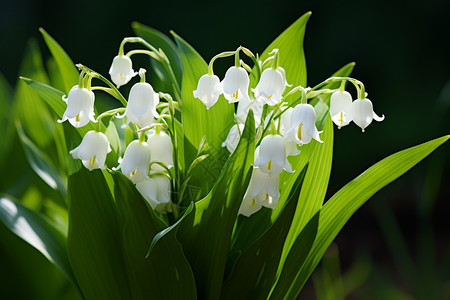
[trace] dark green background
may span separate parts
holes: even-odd
[[[76,63],[80,62],[106,75],[122,37],[133,35],[130,22],[138,21],[168,34],[171,28],[194,46],[207,61],[218,52],[232,50],[241,44],[260,54],[274,38],[305,12],[313,12],[307,27],[305,42],[309,86],[315,85],[346,63],[353,61],[357,63],[353,76],[364,82],[376,112],[386,116],[385,121],[370,125],[364,134],[353,124],[335,133],[335,151],[330,192],[335,191],[375,162],[396,151],[450,133],[450,1],[440,0],[399,2],[393,1],[260,1],[186,2],[158,1],[61,2],[20,0],[3,3],[0,13],[0,29],[2,71],[13,86],[16,82],[19,65],[27,39],[34,36],[43,45],[37,28],[42,26],[58,41]],[[363,207],[351,220],[337,239],[344,265],[350,264],[354,256],[361,251],[371,253],[376,265],[385,265],[393,272],[393,264],[374,212],[393,208],[412,251],[416,249],[418,228],[429,210],[433,213],[432,223],[438,254],[449,248],[450,227],[447,215],[450,208],[450,171],[449,142],[404,177],[375,196],[372,203]],[[432,174],[435,187],[427,186],[437,193],[435,198],[423,193],[423,184]],[[220,75],[231,64],[231,60],[215,64]],[[402,287],[402,280],[395,282]]]

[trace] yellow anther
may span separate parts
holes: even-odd
[[[252,202],[251,206],[254,206],[256,203],[255,198],[252,198]]]
[[[270,160],[269,159],[268,166],[268,170],[272,169],[271,168],[272,161]]]
[[[80,120],[80,114],[77,114],[75,118],[75,119],[78,123]]]
[[[271,95],[266,98],[270,99],[273,95]]]
[[[136,173],[136,170],[135,170],[131,172],[130,177],[134,177]]]
[[[121,81],[123,78],[123,73],[121,71],[119,74]]]
[[[301,132],[303,124],[301,122],[298,127],[298,130],[297,135],[299,140],[301,140],[302,135]]]
[[[340,115],[340,119],[338,119],[338,120],[342,125],[344,121],[343,120],[343,113],[341,110]]]
[[[96,155],[94,155],[89,161],[89,165],[92,166],[95,164],[96,159]]]
[[[238,90],[232,94],[232,97],[236,99],[238,99],[238,91],[240,90]]]

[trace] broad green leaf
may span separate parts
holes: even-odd
[[[47,151],[52,147],[53,134],[55,133],[55,124],[53,117],[45,103],[40,100],[40,97],[21,81],[18,81],[15,93],[15,117],[20,119],[24,130],[33,142],[43,149]],[[36,41],[31,39],[27,45],[24,57],[21,63],[20,74],[36,78],[43,82],[48,82],[48,78],[45,72],[40,51]]]
[[[0,221],[15,234],[35,248],[47,259],[58,267],[72,282],[76,282],[74,278],[67,254],[67,241],[63,234],[52,226],[44,217],[33,211],[27,208],[11,198],[5,195],[0,195]]]
[[[67,195],[67,190],[65,181],[61,174],[51,161],[46,154],[41,151],[24,133],[20,122],[16,123],[17,132],[25,152],[28,162],[37,175],[54,190],[58,190],[65,199],[66,193]],[[64,206],[67,203],[63,203]]]
[[[290,290],[292,282],[300,280],[298,277],[299,275],[299,267],[302,266],[310,251],[316,237],[319,223],[320,210],[311,218],[293,244],[291,250],[284,263],[283,269],[275,284],[273,285],[272,290],[268,299],[278,300],[279,299],[295,299],[297,295],[293,295],[290,297],[285,297],[291,292]]]
[[[123,239],[124,259],[126,260],[127,272],[132,293],[134,299],[196,299],[195,280],[190,266],[184,255],[181,245],[176,239],[176,232],[169,234],[155,245],[147,259],[146,255],[153,237],[165,228],[164,223],[160,220],[128,179],[117,171],[112,174],[115,182],[115,199],[124,222]]]
[[[0,293],[2,299],[40,299],[57,300],[82,299],[80,294],[77,292],[77,288],[57,266],[46,258],[40,251],[17,235],[0,220],[0,282],[1,289]]]
[[[308,12],[298,19],[274,40],[264,51],[261,56],[261,60],[263,61],[269,57],[269,53],[275,49],[279,49],[279,66],[283,67],[286,73],[286,81],[294,87],[300,85],[306,88],[307,80],[306,63],[304,54],[303,43],[306,25],[308,20],[312,12]],[[296,99],[292,96],[288,96],[288,102],[290,103]],[[252,78],[253,86],[256,84],[254,75]],[[285,92],[286,94],[291,88],[287,88]]]
[[[329,115],[328,106],[319,98],[314,104],[316,115],[316,125],[319,130],[323,130],[321,137],[324,143],[320,144],[313,140],[314,145],[309,144],[301,147],[302,151],[306,146],[305,152],[291,159],[293,167],[303,166],[309,160],[309,167],[305,179],[305,187],[301,192],[296,211],[292,224],[291,229],[286,239],[285,249],[284,249],[279,271],[280,271],[293,243],[294,243],[303,228],[322,206],[328,185],[331,169],[333,145],[333,124]],[[354,64],[350,63],[341,68],[331,76],[348,76],[353,69]],[[288,182],[286,186],[288,191],[293,178],[286,178],[286,176],[280,176]],[[333,83],[325,86],[324,88],[338,88],[339,84]],[[282,186],[282,191],[286,190]]]
[[[78,83],[79,75],[77,69],[71,59],[58,43],[42,28],[39,28],[40,31],[52,55],[55,60],[58,67],[64,83],[65,88],[65,92],[68,93],[71,88]]]
[[[137,22],[133,22],[132,27],[135,33],[155,47],[157,49],[162,49],[169,60],[171,66],[176,79],[179,85],[181,83],[182,75],[182,66],[180,58],[175,43],[168,37],[162,33],[157,30]],[[158,69],[161,72],[160,77],[161,80],[165,80],[166,85],[168,81],[171,84],[170,76],[164,68],[161,63],[152,59],[151,61],[154,68],[156,65]]]
[[[184,129],[185,141],[184,139],[185,160],[186,166],[189,166],[196,157],[198,148],[204,135],[206,138],[206,142],[210,145],[211,153],[207,160],[204,161],[203,168],[198,168],[194,171],[190,184],[195,185],[202,189],[203,195],[208,192],[217,179],[226,160],[228,153],[226,149],[221,146],[234,122],[234,105],[228,103],[222,95],[216,104],[208,110],[202,102],[198,99],[194,98],[193,91],[196,90],[199,78],[203,75],[207,73],[207,64],[203,59],[190,45],[173,32],[178,47],[183,68],[182,85],[182,122]]]
[[[242,253],[235,265],[230,277],[226,280],[222,289],[221,299],[266,299],[276,278],[276,274],[281,256],[285,239],[291,225],[291,222],[294,215],[297,200],[299,196],[303,181],[307,168],[305,168],[298,177],[293,189],[291,191],[288,200],[279,217],[257,242]]]
[[[177,236],[181,242],[186,255],[196,276],[197,294],[200,299],[218,299],[220,295],[230,241],[233,228],[239,209],[251,175],[251,165],[254,161],[255,141],[255,133],[253,112],[249,112],[245,127],[236,150],[229,158],[221,173],[220,177],[208,195],[203,199],[195,203],[195,211],[182,222],[179,228]]]
[[[306,174],[303,187],[298,200],[295,216],[291,228],[290,232],[286,240],[285,251],[284,257],[286,256],[295,240],[303,228],[314,215],[319,211],[322,206],[328,185],[331,170],[333,143],[333,124],[330,117],[328,117],[326,125],[321,136],[323,143],[316,146],[309,162],[308,172]]]
[[[74,275],[85,298],[90,299],[130,299],[132,295],[129,285],[122,246],[122,240],[123,228],[117,208],[101,170],[89,171],[83,168],[69,177],[68,193],[70,202],[69,215],[68,252]]]
[[[374,194],[382,188],[402,175],[442,144],[448,140],[450,136],[444,136],[396,153],[384,159],[371,167],[346,185],[328,200],[321,210],[320,215],[318,232],[312,248],[296,279],[292,284],[290,294],[293,298],[298,294],[309,277],[319,262],[321,258],[330,244],[348,220],[354,213],[360,207]]]
[[[19,78],[28,85],[44,99],[47,103],[61,119],[63,115],[66,108],[66,105],[62,99],[65,94],[62,92],[52,87],[40,82],[24,77]]]

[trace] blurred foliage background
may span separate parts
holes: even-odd
[[[305,49],[308,71],[308,84],[312,86],[325,79],[346,63],[353,61],[357,63],[352,76],[363,81],[377,113],[386,115],[385,121],[371,125],[364,134],[354,125],[335,131],[335,150],[329,195],[333,193],[372,164],[401,149],[450,133],[450,1],[441,0],[397,2],[389,1],[257,1],[229,1],[217,4],[210,1],[193,2],[157,1],[91,1],[87,3],[20,0],[4,3],[0,9],[2,73],[9,88],[3,89],[1,115],[8,115],[14,104],[13,88],[18,85],[18,75],[35,75],[34,79],[44,81],[34,70],[19,69],[30,39],[35,47],[40,47],[45,58],[49,55],[37,29],[41,26],[58,41],[76,63],[80,62],[106,75],[122,38],[133,35],[131,23],[137,21],[169,34],[171,29],[192,44],[207,61],[215,54],[243,45],[259,53],[280,33],[305,12],[311,10],[313,14],[308,24],[305,39]],[[450,295],[450,225],[447,215],[450,208],[450,146],[448,142],[410,172],[380,192],[352,218],[339,236],[305,290],[304,299],[448,299]],[[0,177],[0,191],[25,199],[26,205],[32,207],[40,189],[25,189],[30,179],[40,185],[39,180],[23,160],[24,154],[5,152]],[[0,269],[8,271],[9,276],[2,276],[2,285],[14,284],[14,278],[25,276],[28,264],[38,253],[30,250],[29,259],[18,270],[14,262],[2,262]],[[215,63],[216,73],[222,76],[232,60]],[[0,245],[0,255],[8,255],[4,240]],[[55,130],[51,125],[43,124],[38,130]],[[135,66],[148,66],[148,62],[142,58]],[[23,93],[35,93],[30,88]],[[1,132],[2,137],[12,133]]]

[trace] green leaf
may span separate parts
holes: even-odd
[[[16,118],[20,119],[24,130],[33,142],[42,149],[50,150],[53,145],[53,136],[55,133],[55,123],[53,117],[48,108],[33,91],[22,82],[20,81],[16,85],[14,108]],[[43,82],[48,82],[48,78],[45,72],[40,51],[36,41],[32,39],[28,43],[26,48],[24,57],[21,63],[20,74],[33,77]]]
[[[326,125],[321,136],[323,143],[316,146],[309,162],[308,172],[306,174],[304,182],[304,187],[301,191],[295,214],[290,231],[287,238],[284,253],[284,257],[286,256],[295,240],[309,220],[319,211],[322,206],[328,185],[331,169],[332,161],[333,139],[333,124],[330,117],[328,117]]]
[[[324,143],[320,144],[313,140],[314,145],[310,144],[300,147],[303,153],[291,159],[292,164],[294,168],[303,167],[309,160],[309,167],[305,179],[305,187],[301,192],[296,211],[292,224],[291,229],[288,235],[282,257],[279,272],[280,272],[292,245],[296,240],[303,228],[322,206],[328,185],[331,169],[333,145],[333,124],[329,115],[328,107],[322,100],[318,99],[314,102],[316,114],[316,125],[319,130],[323,130],[321,137]],[[331,76],[348,76],[353,69],[354,63],[350,63],[341,68]],[[282,188],[282,192],[290,189],[292,180],[298,174],[293,174],[292,178],[285,178],[292,174],[282,174],[281,179],[287,182],[286,189]],[[333,83],[325,86],[324,88],[339,88],[339,83]],[[280,201],[285,201],[281,197]]]
[[[71,59],[58,43],[42,28],[39,28],[40,31],[52,55],[55,60],[58,67],[64,83],[65,88],[65,92],[68,93],[71,88],[78,83],[79,75],[78,71]]]
[[[230,245],[231,235],[238,212],[250,178],[255,148],[255,132],[253,112],[249,112],[243,132],[236,150],[229,158],[221,173],[220,177],[209,194],[203,199],[195,203],[195,211],[181,223],[177,236],[181,242],[186,255],[193,269],[196,279],[198,298],[203,299],[218,299],[221,290],[227,256]]]
[[[26,155],[28,162],[37,175],[53,189],[58,190],[65,199],[67,192],[66,184],[64,179],[61,174],[51,161],[46,154],[41,151],[24,133],[20,122],[16,123],[17,132]]]
[[[300,85],[306,88],[307,80],[306,63],[304,54],[303,43],[306,25],[308,20],[311,15],[311,12],[306,13],[292,24],[269,45],[261,55],[261,60],[263,61],[269,57],[269,53],[274,49],[279,49],[279,65],[285,69],[287,82],[294,87]],[[294,96],[289,96],[287,99],[289,103],[295,100]],[[289,92],[290,88],[286,88],[285,94]],[[254,76],[252,82],[255,83],[255,79]]]
[[[52,87],[40,82],[21,76],[20,79],[28,85],[36,92],[41,96],[60,118],[63,116],[66,106],[62,98],[64,95],[64,93]]]
[[[180,58],[175,43],[168,37],[164,34],[155,29],[149,27],[137,22],[133,22],[132,25],[134,32],[152,45],[157,49],[162,49],[169,61],[174,73],[176,79],[178,83],[181,83],[182,75],[182,66]],[[159,61],[151,60],[153,66],[158,66],[158,70],[162,73],[160,77],[161,81],[163,79],[170,82],[170,76]],[[172,95],[174,94],[172,91]]]
[[[84,168],[69,177],[68,189],[70,202],[69,213],[68,252],[74,275],[86,299],[130,299],[132,295],[130,290],[122,247],[122,224],[114,201],[104,177],[100,170],[89,171]]]
[[[44,217],[33,211],[27,208],[11,198],[5,195],[0,195],[0,221],[15,234],[35,248],[47,259],[58,267],[72,282],[76,282],[74,278],[67,254],[67,241],[63,234],[52,226]]]
[[[320,215],[318,232],[312,248],[295,281],[292,282],[291,293],[292,296],[297,295],[319,262],[321,258],[330,244],[348,220],[354,213],[360,207],[374,194],[382,188],[402,175],[442,144],[448,140],[450,136],[445,136],[396,153],[384,159],[371,167],[346,185],[328,200],[321,210]]]
[[[176,232],[167,235],[154,246],[150,254],[146,259],[147,251],[154,236],[165,228],[165,224],[160,220],[128,179],[119,172],[112,173],[115,184],[115,198],[125,226],[123,230],[123,241],[124,257],[127,263],[127,273],[134,299],[196,299],[195,280],[190,266],[184,255],[181,245],[176,239]]]
[[[222,290],[221,299],[266,299],[276,278],[276,274],[281,256],[285,239],[290,227],[292,219],[294,215],[296,205],[303,183],[303,179],[307,169],[306,167],[298,177],[293,188],[289,194],[289,198],[279,217],[257,242],[245,251],[240,256],[229,278],[225,282]]]
[[[311,218],[293,244],[290,252],[285,261],[283,269],[277,281],[273,286],[269,299],[277,300],[280,299],[294,299],[298,296],[290,290],[292,283],[299,280],[299,267],[302,266],[310,251],[316,237],[319,223],[320,210]],[[290,298],[286,296],[290,294]]]
[[[228,103],[222,95],[216,104],[208,110],[202,102],[198,99],[194,98],[193,91],[197,88],[197,84],[200,77],[207,73],[207,64],[203,59],[190,45],[173,32],[178,47],[183,68],[182,87],[182,120],[185,138],[184,144],[185,156],[185,165],[189,166],[196,157],[198,148],[203,137],[206,136],[206,142],[211,146],[211,153],[207,160],[204,161],[205,168],[198,168],[193,173],[190,184],[195,185],[202,189],[204,195],[208,192],[217,179],[229,153],[220,144],[225,140],[229,130],[234,124],[234,105]]]

